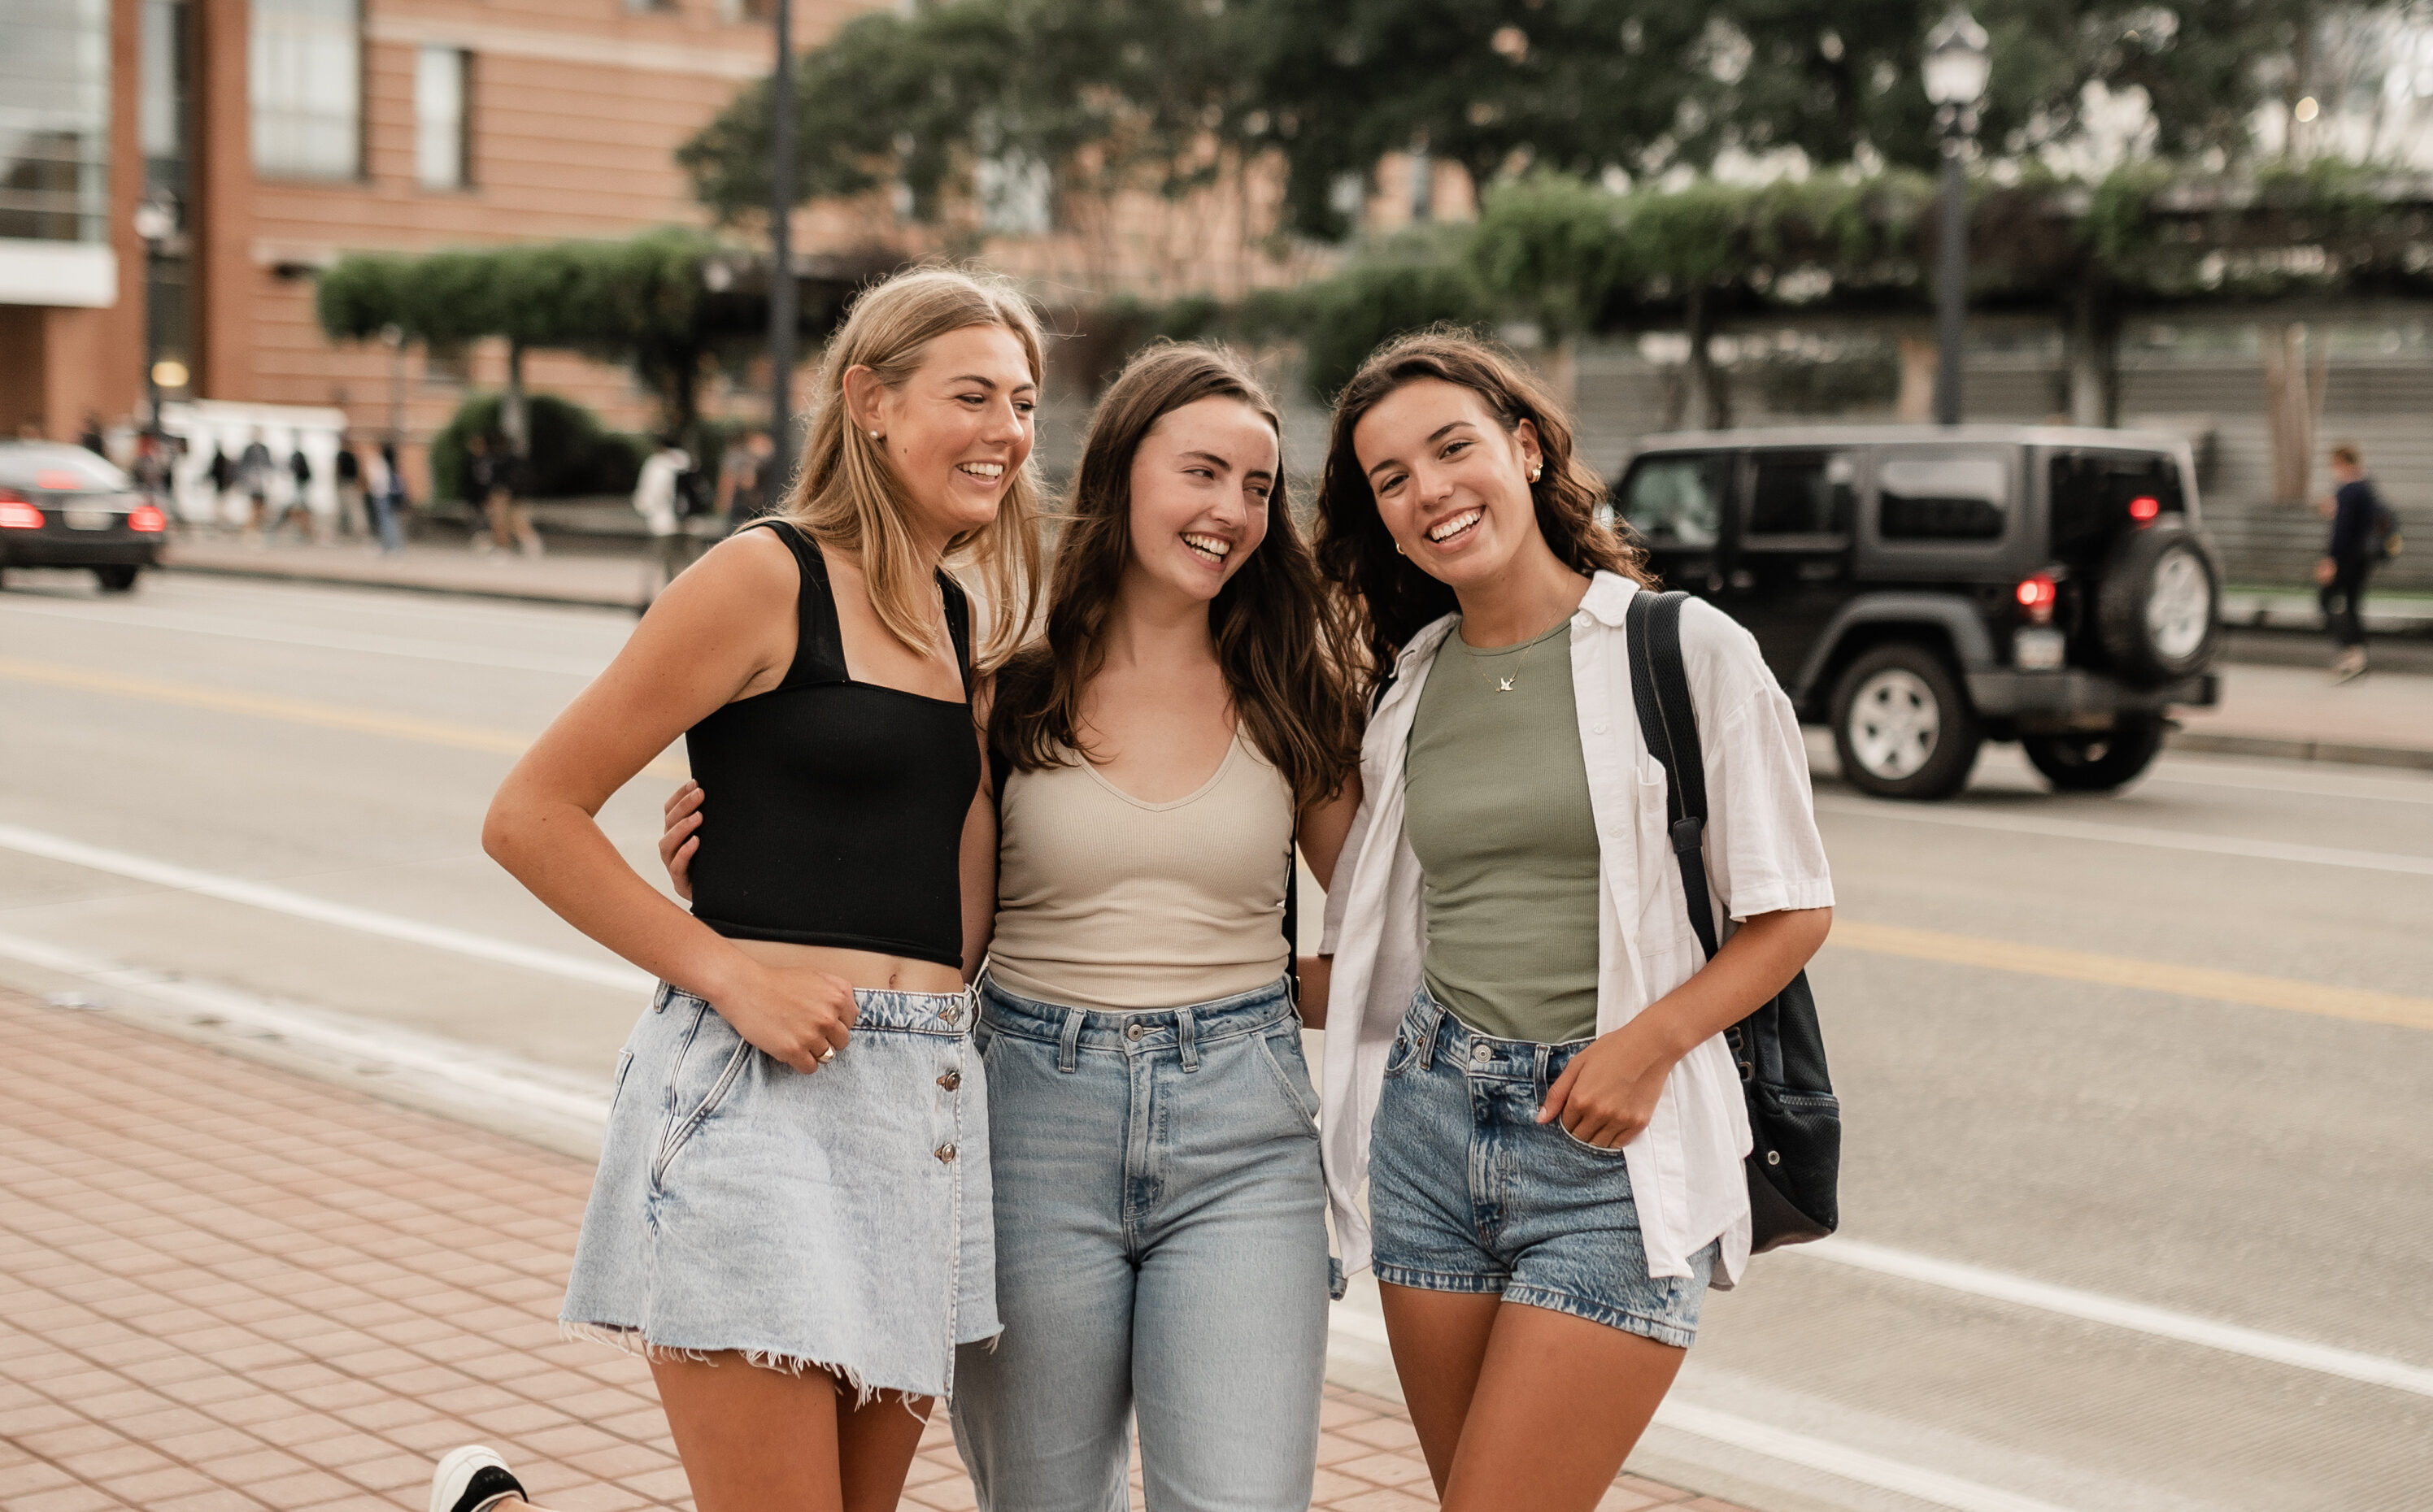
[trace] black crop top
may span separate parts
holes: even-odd
[[[981,761],[970,705],[849,679],[827,569],[815,542],[791,525],[763,520],[794,552],[800,572],[796,651],[783,681],[773,690],[725,705],[687,731],[690,769],[707,794],[690,870],[694,914],[723,936],[859,949],[961,966],[962,940],[959,866],[961,831],[978,784]],[[961,590],[943,571],[938,575],[959,669],[969,683],[969,607]]]

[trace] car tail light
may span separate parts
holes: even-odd
[[[2017,586],[2015,597],[2030,622],[2040,625],[2050,623],[2057,599],[2057,585],[2052,577],[2040,573],[2022,580]]]
[[[43,511],[28,502],[20,493],[0,487],[0,529],[42,529],[44,524]]]
[[[2131,518],[2142,526],[2157,518],[2161,510],[2159,500],[2151,496],[2139,496],[2129,501],[2128,510]]]
[[[64,469],[46,469],[37,473],[35,479],[36,486],[48,491],[60,492],[79,491],[90,486],[82,477],[75,471]]]
[[[165,531],[167,523],[165,514],[157,506],[147,502],[138,506],[129,513],[128,520],[128,528],[132,531],[140,533],[158,533]]]

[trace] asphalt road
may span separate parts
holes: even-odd
[[[2433,775],[2176,756],[2121,797],[2058,800],[1997,747],[1965,799],[1931,808],[1875,804],[1840,786],[1821,747],[1818,803],[1841,895],[1835,940],[1812,970],[1846,1119],[1843,1243],[1758,1258],[1739,1291],[1711,1299],[1700,1345],[1635,1466],[1767,1509],[1961,1507],[1965,1512],[2433,1509]],[[615,652],[633,621],[616,613],[168,577],[112,601],[68,574],[16,573],[0,600],[0,978],[53,993],[131,968],[204,991],[439,1037],[473,1062],[555,1068],[560,1087],[605,1077],[640,1001],[625,967],[558,923],[478,852],[478,817],[513,754]],[[603,816],[613,838],[651,875],[658,801],[681,766],[674,752]],[[1355,1292],[1336,1333],[1345,1373],[1376,1370],[1375,1322]]]

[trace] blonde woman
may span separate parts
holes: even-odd
[[[776,515],[720,545],[661,594],[618,658],[523,757],[497,794],[485,828],[485,848],[564,918],[663,981],[620,1060],[604,1146],[562,1315],[569,1329],[646,1352],[700,1512],[877,1512],[894,1507],[928,1407],[950,1390],[956,1346],[996,1334],[985,1096],[965,981],[988,928],[995,834],[970,695],[975,659],[969,601],[940,565],[951,552],[978,562],[993,614],[981,645],[1006,649],[1024,634],[1037,565],[1030,455],[1042,349],[1032,315],[1011,289],[946,270],[899,276],[864,295],[829,348],[797,484]],[[721,796],[701,825],[689,915],[633,873],[594,822],[599,807],[679,734],[703,782]],[[469,1446],[441,1463],[431,1504],[440,1512],[527,1505],[499,1456]]]

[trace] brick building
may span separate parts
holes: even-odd
[[[72,434],[88,411],[115,422],[139,411],[148,335],[166,397],[343,407],[357,427],[386,429],[395,404],[408,435],[428,436],[472,385],[498,382],[503,357],[483,348],[441,356],[328,343],[313,319],[313,273],[346,249],[416,249],[502,240],[622,236],[652,226],[702,221],[672,152],[772,59],[764,0],[10,0],[0,11],[0,433]],[[621,369],[545,351],[528,362],[528,382],[589,404],[619,426],[647,425],[652,407]],[[849,15],[892,0],[794,0],[796,37],[814,45]],[[175,201],[179,230],[149,253],[134,224],[147,197]],[[856,233],[833,207],[803,216],[800,246]]]

